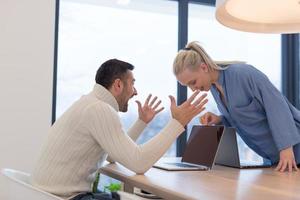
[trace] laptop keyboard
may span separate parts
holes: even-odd
[[[183,163],[167,163],[165,164],[174,165],[180,167],[185,167],[189,168],[192,167],[196,167],[196,166]]]

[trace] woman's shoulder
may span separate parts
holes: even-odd
[[[257,70],[256,68],[249,64],[243,63],[239,63],[235,64],[231,64],[226,67],[228,67],[227,69],[232,72],[252,72],[253,70]]]
[[[235,80],[242,84],[245,83],[250,83],[254,84],[261,83],[266,83],[264,82],[268,81],[268,77],[263,73],[259,70],[253,66],[248,64],[231,64],[233,65],[229,65],[227,69],[225,70],[228,78],[234,80]]]
[[[257,76],[263,75],[264,74],[253,66],[249,64],[243,63],[239,63],[241,64],[232,64],[227,66],[226,73],[230,74],[234,76],[236,75],[240,76],[244,76],[248,77]]]

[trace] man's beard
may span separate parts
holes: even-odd
[[[124,103],[126,104],[121,105],[119,111],[123,112],[127,112],[128,110],[128,102]]]
[[[129,98],[128,100],[125,94],[126,93],[122,93],[124,94],[120,94],[122,95],[120,96],[118,104],[119,104],[119,111],[122,112],[127,112],[128,108],[128,104]]]

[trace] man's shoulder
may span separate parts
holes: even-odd
[[[86,108],[87,110],[100,109],[112,109],[112,106],[105,102],[101,100],[96,100],[98,101],[93,101],[88,103],[87,105],[86,103]]]
[[[91,102],[90,102],[87,104],[86,105],[84,111],[85,114],[97,113],[101,113],[101,115],[117,115],[117,113],[113,107],[107,103],[103,101],[99,100]]]

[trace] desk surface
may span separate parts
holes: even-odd
[[[173,172],[152,168],[143,175],[138,175],[119,164],[108,164],[101,168],[101,173],[105,174],[121,181],[125,184],[143,189],[166,199],[170,199],[174,200],[179,199],[203,199],[207,200],[214,199],[262,199],[266,200],[283,199],[300,199],[300,172],[284,173],[276,172],[273,168],[257,169],[238,169],[220,166],[215,166],[211,171],[179,171]]]

